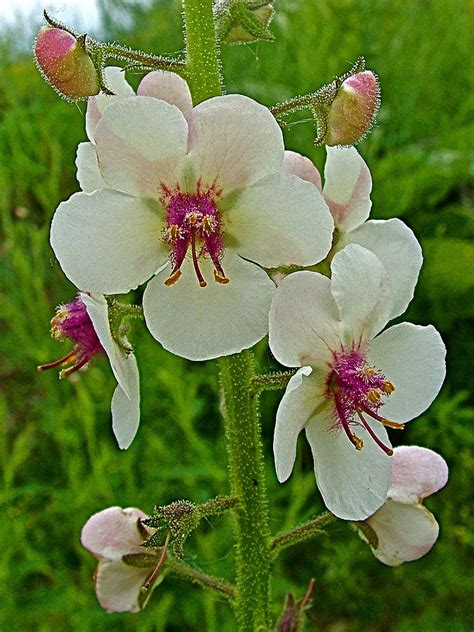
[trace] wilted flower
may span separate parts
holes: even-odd
[[[60,378],[64,378],[87,364],[95,355],[103,353],[107,355],[113,372],[118,384],[114,392],[111,405],[112,415],[112,427],[120,448],[125,449],[129,447],[137,432],[140,418],[139,374],[135,356],[129,347],[125,348],[119,345],[112,335],[109,322],[107,301],[103,296],[95,294],[91,295],[80,292],[75,300],[64,305],[60,305],[51,321],[51,329],[52,337],[57,340],[71,339],[75,344],[71,351],[58,360],[38,367],[40,371],[71,365],[60,370]]]
[[[387,500],[379,510],[365,521],[375,534],[375,542],[365,536],[363,528],[359,530],[361,537],[369,542],[375,556],[386,565],[397,566],[407,561],[417,560],[429,552],[438,538],[439,527],[432,513],[423,506],[422,500],[444,487],[448,479],[448,468],[444,459],[434,451],[425,448],[413,446],[402,446],[394,449],[390,487],[387,494]]]
[[[192,109],[185,117],[179,108],[156,98],[142,96],[116,101],[105,108],[94,132],[94,145],[102,178],[109,187],[89,193],[77,193],[59,207],[52,222],[51,243],[66,275],[77,285],[89,291],[110,294],[125,293],[150,279],[143,297],[144,316],[151,333],[167,350],[195,361],[235,353],[256,343],[267,333],[267,318],[274,285],[261,266],[312,265],[325,257],[331,245],[333,221],[319,191],[294,175],[280,172],[284,149],[280,128],[267,108],[240,94],[211,98]]]
[[[145,595],[141,591],[152,571],[153,562],[143,567],[132,566],[123,561],[124,556],[144,555],[145,549],[141,546],[150,534],[142,521],[148,517],[140,509],[130,508],[111,507],[92,515],[82,529],[81,544],[98,558],[99,562],[94,578],[97,598],[101,606],[111,612],[137,612],[143,608],[144,602],[163,578],[159,575]]]
[[[368,166],[355,148],[336,148],[326,147],[327,155],[324,173],[324,188],[322,188],[320,174],[310,159],[294,152],[286,152],[282,169],[312,183],[321,191],[334,219],[337,236],[333,250],[338,251],[351,243],[358,244],[375,253],[384,265],[389,275],[394,300],[392,318],[404,312],[412,298],[422,263],[422,250],[411,229],[403,222],[397,218],[386,220],[372,220],[366,221],[369,217],[372,203],[370,197],[372,186],[372,179]]]
[[[44,25],[40,30],[35,43],[35,55],[38,66],[44,78],[63,96],[69,100],[73,101],[86,98],[92,95],[96,95],[100,90],[100,83],[97,71],[85,48],[86,36],[77,37],[63,29]]]
[[[392,450],[385,427],[402,428],[404,423],[418,416],[429,406],[441,387],[445,374],[445,347],[437,331],[431,326],[423,327],[407,323],[395,325],[377,336],[393,315],[393,305],[397,303],[397,296],[392,296],[388,275],[383,265],[374,254],[358,245],[351,243],[333,257],[331,279],[314,272],[297,272],[286,277],[276,291],[270,314],[270,348],[279,362],[290,367],[301,367],[291,379],[278,409],[274,441],[275,462],[278,479],[282,482],[289,477],[295,458],[298,433],[304,428],[313,453],[317,483],[326,505],[336,516],[350,520],[361,520],[374,513],[385,501],[390,479]]]

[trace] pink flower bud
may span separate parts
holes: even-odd
[[[327,131],[322,141],[328,146],[342,145],[353,145],[363,139],[374,123],[380,104],[380,87],[376,76],[369,70],[352,75],[345,79],[339,89],[335,98],[330,107],[327,123]]]
[[[100,85],[98,74],[90,57],[85,50],[83,42],[67,31],[56,27],[44,26],[40,30],[35,43],[35,53],[38,66],[44,77],[59,93],[67,99],[74,101],[98,94],[100,90]]]

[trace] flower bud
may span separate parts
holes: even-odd
[[[376,76],[370,71],[363,71],[349,76],[342,82],[330,107],[327,120],[327,129],[322,142],[329,146],[342,145],[354,145],[365,137],[374,123],[380,104],[380,87]]]
[[[63,29],[44,25],[40,30],[35,43],[35,55],[38,66],[43,76],[57,92],[67,99],[74,101],[98,94],[100,90],[100,83],[98,74],[92,60],[85,49],[85,36],[76,37],[71,33]]]

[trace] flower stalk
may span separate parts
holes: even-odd
[[[271,565],[270,540],[268,513],[268,505],[264,471],[260,423],[252,383],[254,376],[254,363],[251,351],[245,351],[237,355],[225,357],[220,360],[221,370],[221,384],[223,392],[223,413],[225,424],[230,472],[231,494],[240,498],[241,502],[236,514],[236,539],[237,591],[235,610],[240,632],[253,632],[267,629],[268,619],[269,583]]]
[[[338,518],[329,512],[325,512],[316,518],[289,531],[280,534],[274,537],[271,544],[272,552],[275,558],[285,549],[305,541],[312,539],[317,536],[326,534],[323,527]]]

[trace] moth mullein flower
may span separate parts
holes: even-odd
[[[151,533],[147,530],[142,521],[148,517],[140,509],[130,508],[110,507],[91,516],[83,528],[81,534],[81,542],[83,546],[93,553],[99,562],[94,578],[97,598],[101,606],[110,612],[131,612],[135,613],[141,610],[144,605],[141,590],[150,575],[151,571],[149,567],[141,568],[132,566],[123,561],[123,557],[129,555],[139,555],[144,553],[143,543]],[[157,579],[151,587],[149,592],[158,585],[162,579],[159,575]]]
[[[385,564],[391,566],[398,566],[404,562],[416,560],[427,554],[436,542],[439,531],[439,526],[432,513],[425,508],[422,503],[424,499],[444,487],[448,479],[448,467],[444,459],[434,451],[425,448],[413,446],[402,446],[394,449],[390,487],[387,494],[387,499],[383,506],[365,521],[376,535],[376,542],[369,542],[375,557]],[[359,530],[360,535],[365,539],[363,530]]]
[[[350,243],[358,244],[375,253],[387,269],[394,292],[394,299],[392,317],[402,314],[406,309],[413,296],[423,258],[420,245],[411,229],[397,217],[387,220],[368,220],[372,204],[370,197],[372,186],[372,179],[368,166],[355,148],[336,148],[326,147],[327,156],[324,173],[324,187],[322,187],[321,177],[317,169],[309,159],[294,152],[285,152],[283,169],[313,183],[321,191],[335,221],[336,237],[333,252],[337,252]]]
[[[390,480],[392,448],[385,427],[403,428],[403,424],[421,414],[431,403],[442,385],[445,374],[445,346],[434,327],[400,323],[380,333],[392,316],[396,296],[392,297],[389,277],[383,265],[373,253],[355,244],[350,244],[333,257],[331,279],[311,271],[297,272],[286,277],[277,288],[270,313],[269,345],[277,360],[288,367],[301,367],[290,380],[277,412],[274,445],[276,471],[280,483],[289,478],[295,459],[298,434],[304,428],[313,453],[317,484],[328,509],[338,517],[349,520],[362,520],[375,512],[385,502]]]
[[[167,350],[189,359],[202,360],[236,353],[257,343],[268,331],[268,310],[275,286],[262,267],[315,264],[327,255],[332,242],[333,221],[325,202],[315,187],[293,175],[281,171],[284,150],[281,130],[268,109],[243,95],[228,95],[204,101],[185,114],[177,106],[147,95],[121,99],[105,107],[92,135],[100,173],[107,186],[91,193],[79,192],[58,207],[52,223],[51,244],[65,274],[78,286],[90,292],[122,294],[148,281],[143,300],[144,317],[151,333]]]
[[[129,347],[125,348],[117,343],[112,335],[109,322],[107,301],[102,295],[79,293],[75,300],[64,305],[60,305],[51,321],[51,329],[52,337],[57,340],[71,340],[75,343],[72,349],[63,357],[53,362],[37,367],[41,371],[61,367],[60,378],[64,378],[86,365],[96,354],[106,354],[118,384],[114,392],[111,405],[112,417],[112,428],[120,448],[125,449],[129,447],[137,432],[140,418],[139,374],[135,356]]]

